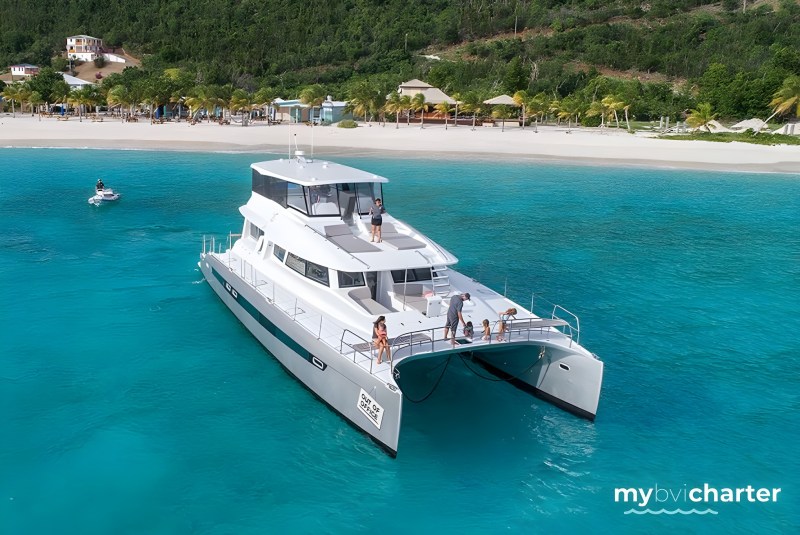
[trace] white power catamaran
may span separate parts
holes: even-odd
[[[594,420],[602,386],[603,362],[579,344],[579,319],[557,304],[540,316],[452,268],[458,259],[421,232],[387,214],[383,217],[382,242],[370,242],[371,225],[368,210],[380,196],[386,178],[328,161],[313,161],[296,150],[294,157],[252,164],[252,195],[240,211],[245,220],[241,234],[230,234],[224,242],[204,237],[199,267],[213,290],[260,343],[295,377],[353,425],[362,430],[394,457],[397,453],[404,397],[401,376],[404,365],[420,359],[444,359],[465,354],[514,384],[577,415]],[[462,317],[475,325],[474,336],[457,335],[455,344],[443,334],[450,299],[460,299],[463,292],[472,297],[463,302]],[[385,316],[392,358],[378,364],[372,324],[378,316]],[[497,313],[516,307],[517,314],[503,325]],[[492,335],[485,339],[480,325],[489,318]]]

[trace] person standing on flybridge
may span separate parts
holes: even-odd
[[[381,242],[381,236],[382,216],[386,211],[382,204],[382,200],[378,197],[369,209],[369,213],[371,217],[372,233],[371,242],[374,242],[377,234],[377,242]]]

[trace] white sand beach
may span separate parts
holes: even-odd
[[[622,129],[573,128],[570,133],[565,126],[540,126],[537,134],[532,127],[521,128],[515,123],[507,123],[505,129],[483,127],[431,125],[420,128],[418,124],[373,123],[353,129],[343,129],[332,126],[314,127],[303,125],[272,125],[256,122],[245,127],[235,124],[171,122],[151,125],[146,119],[133,123],[124,123],[118,118],[105,117],[101,123],[90,118],[62,120],[18,114],[0,114],[0,147],[56,147],[201,151],[235,151],[288,153],[290,142],[309,153],[313,144],[314,154],[321,157],[382,153],[406,157],[475,159],[504,158],[559,161],[597,165],[622,165],[730,171],[800,173],[800,146],[766,146],[743,143],[726,143],[656,139],[649,133],[631,134]]]

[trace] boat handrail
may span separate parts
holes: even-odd
[[[505,339],[499,342],[496,337],[499,333],[499,324],[504,320],[496,320],[492,325],[490,338],[486,341],[489,345],[514,341],[531,341],[531,333],[542,333],[546,331],[555,331],[570,339],[570,346],[573,341],[573,329],[569,322],[560,318],[524,318],[512,320],[506,320]],[[396,337],[390,347],[393,354],[399,349],[409,347],[409,357],[414,355],[414,346],[430,345],[430,349],[423,352],[433,352],[436,341],[435,331],[444,327],[437,327],[405,332]],[[561,332],[557,327],[566,327],[569,332]],[[524,338],[514,338],[515,333],[519,335],[525,333]],[[437,341],[447,341],[444,337]],[[456,336],[456,339],[464,337]],[[422,334],[426,336],[415,336]]]
[[[551,319],[560,319],[567,322],[570,332],[574,334],[574,341],[580,345],[580,321],[578,316],[560,305],[554,303],[539,295],[532,293],[530,310],[536,315],[536,309],[537,301],[541,301],[548,306],[540,309],[543,313],[547,312]],[[570,319],[563,317],[558,313],[560,311]]]

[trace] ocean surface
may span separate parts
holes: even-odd
[[[249,197],[251,163],[274,155],[0,148],[0,534],[57,534],[472,533],[684,532],[689,533],[797,533],[800,529],[800,340],[800,176],[553,165],[540,163],[339,157],[335,160],[390,177],[384,190],[387,210],[423,231],[460,257],[459,269],[528,306],[533,292],[569,309],[581,318],[581,342],[606,363],[598,420],[591,424],[503,383],[480,378],[460,363],[450,365],[439,387],[424,404],[406,403],[398,457],[393,460],[299,384],[252,338],[203,281],[196,265],[204,235],[241,232],[239,208]],[[705,485],[716,488],[782,488],[775,502],[694,503],[680,500],[681,491]],[[638,514],[646,509],[617,499],[616,488],[653,489],[649,510],[699,510],[706,514]],[[98,177],[123,195],[118,204],[95,207],[86,202]]]

